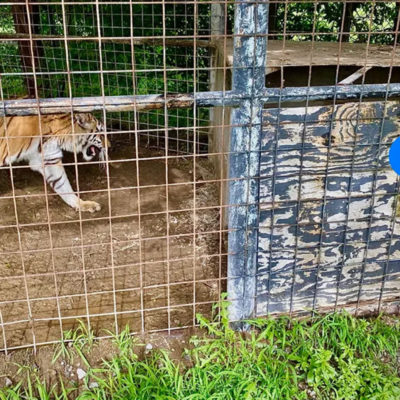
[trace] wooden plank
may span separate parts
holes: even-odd
[[[386,45],[378,45],[370,44],[367,48],[367,44],[363,43],[311,42],[304,42],[273,40],[268,40],[267,63],[267,68],[295,66],[306,66],[313,65],[318,66],[339,65],[358,66],[362,67],[367,66],[387,67],[400,65],[400,48]],[[232,39],[228,39],[227,44],[225,58],[225,66],[230,67],[233,65],[233,58],[232,54],[233,48]],[[218,51],[224,55],[223,41],[216,41]],[[392,61],[393,51],[394,56]],[[312,52],[312,59],[310,55]]]
[[[354,310],[354,304],[360,303],[378,306],[379,301],[386,302],[397,297],[400,290],[400,225],[397,221],[400,216],[395,208],[399,187],[397,176],[388,164],[388,152],[390,144],[398,137],[400,107],[399,102],[375,103],[348,103],[335,106],[264,110],[264,124],[261,160],[259,249],[257,279],[257,314],[294,312],[298,314],[314,307],[325,310],[333,309],[336,305]],[[383,286],[384,275],[386,282]]]
[[[366,72],[370,70],[373,67],[371,66],[367,67],[363,67],[358,70],[349,76],[338,83],[338,85],[347,85],[352,84],[357,80],[364,76],[365,76]]]

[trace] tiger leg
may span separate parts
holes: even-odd
[[[41,164],[41,158],[36,157],[30,160],[30,166],[32,170],[39,172],[45,177],[46,181],[49,185],[63,200],[66,203],[73,208],[85,212],[87,211],[92,213],[101,209],[101,206],[97,203],[93,201],[85,201],[80,199],[74,192],[68,179],[67,175],[60,158],[54,158],[49,159],[44,158],[43,162],[44,168]]]

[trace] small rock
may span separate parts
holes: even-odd
[[[79,368],[78,368],[76,372],[77,372],[78,379],[81,380],[86,376],[86,372],[83,369]]]
[[[308,390],[307,392],[310,397],[310,398],[314,399],[316,398],[316,394],[315,391],[311,390]]]
[[[8,387],[12,386],[13,383],[11,379],[7,377],[5,379],[5,386]]]
[[[89,389],[92,389],[100,387],[98,386],[100,385],[96,382],[93,382],[89,383]]]
[[[146,351],[148,352],[152,350],[153,348],[152,344],[148,343],[146,346]]]
[[[61,361],[61,363],[60,363],[63,367],[65,365],[65,361]]]

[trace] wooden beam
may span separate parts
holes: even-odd
[[[390,45],[382,45],[362,43],[315,42],[304,42],[273,40],[269,40],[267,54],[267,68],[274,67],[279,67],[310,66],[310,53],[313,53],[312,62],[312,66],[335,66],[339,63],[341,65],[345,65],[362,67],[366,65],[368,66],[387,67],[400,65],[400,46],[394,47]],[[224,50],[224,41],[218,41],[219,52],[225,56],[225,66],[229,68],[233,66],[233,44],[232,39],[226,39],[226,53]],[[366,61],[367,49],[368,51],[368,56]]]
[[[358,79],[365,75],[368,70],[372,69],[372,66],[367,66],[369,67],[363,67],[358,70],[343,80],[338,83],[338,85],[348,85],[352,84]]]

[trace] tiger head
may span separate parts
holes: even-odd
[[[107,150],[110,146],[110,143],[106,136],[104,124],[95,118],[92,114],[86,113],[77,113],[74,117],[74,121],[77,126],[81,128],[84,132],[88,132],[88,134],[82,136],[81,150],[84,160],[91,161],[96,158],[100,160],[103,168],[105,165]],[[76,127],[74,131],[77,131]]]

